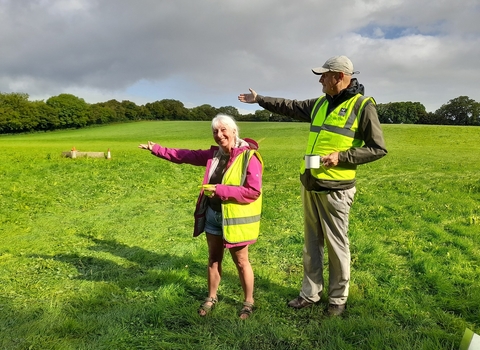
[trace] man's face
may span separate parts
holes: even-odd
[[[326,94],[333,96],[339,93],[338,88],[337,86],[340,81],[338,72],[334,72],[328,71],[330,72],[323,73],[321,76],[319,81],[322,85],[322,91]]]

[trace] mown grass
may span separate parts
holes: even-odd
[[[0,349],[447,349],[457,349],[466,326],[478,333],[480,326],[480,246],[478,237],[480,230],[480,128],[471,127],[384,125],[389,154],[383,160],[360,167],[356,198],[351,215],[352,279],[348,313],[343,319],[328,319],[323,312],[323,304],[308,310],[296,311],[286,308],[286,302],[298,294],[302,276],[302,211],[299,194],[298,166],[304,150],[308,126],[300,123],[240,123],[241,134],[260,141],[260,149],[265,162],[262,235],[250,252],[256,278],[256,309],[251,319],[241,322],[237,315],[242,299],[241,289],[232,260],[226,256],[218,307],[206,318],[199,318],[196,313],[199,303],[206,295],[206,245],[203,237],[192,238],[193,209],[204,169],[161,161],[136,147],[149,139],[171,147],[204,148],[212,145],[208,122],[143,122],[87,129],[0,137]],[[82,151],[111,151],[113,160],[61,158],[60,153],[74,147]]]

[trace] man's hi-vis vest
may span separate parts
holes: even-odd
[[[230,243],[240,243],[255,240],[258,238],[260,230],[260,221],[262,206],[262,193],[254,202],[244,204],[240,204],[235,202],[222,201],[223,229],[224,239]],[[240,186],[244,184],[247,173],[247,167],[252,156],[256,156],[261,162],[263,172],[263,161],[259,153],[254,150],[246,150],[235,159],[232,165],[228,168],[223,177],[222,184],[233,186]]]
[[[357,94],[357,95],[339,105],[327,116],[328,102],[325,96],[320,97],[315,104],[311,114],[311,123],[306,154],[312,154],[324,156],[334,152],[344,151],[353,147],[362,147],[363,141],[356,133],[358,129],[359,121],[363,108],[369,103],[375,103],[373,98]],[[351,180],[355,179],[356,173],[356,165],[338,165],[334,167],[326,167],[322,165],[317,169],[310,169],[311,175],[317,179],[332,180]],[[302,162],[300,173],[305,174],[305,163]]]

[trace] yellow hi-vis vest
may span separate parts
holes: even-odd
[[[347,150],[353,147],[361,147],[364,142],[356,134],[359,124],[359,120],[363,109],[367,103],[375,103],[373,98],[357,94],[357,95],[339,105],[327,116],[328,102],[325,96],[320,97],[315,104],[311,114],[311,124],[306,153],[324,156],[334,152],[339,152]],[[328,168],[322,165],[317,169],[310,169],[311,175],[317,179],[332,180],[351,180],[355,179],[357,166],[344,164]],[[305,164],[303,161],[300,170],[301,175],[305,173]]]
[[[223,218],[223,231],[224,239],[230,243],[240,243],[255,240],[258,238],[260,230],[260,221],[262,206],[262,193],[254,202],[244,204],[240,204],[235,202],[223,201],[221,206]],[[246,150],[236,158],[232,164],[225,173],[222,180],[222,184],[233,186],[240,186],[244,184],[247,173],[248,163],[254,154],[261,162],[263,172],[263,161],[259,153],[254,150]]]

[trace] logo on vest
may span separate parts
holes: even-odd
[[[347,109],[345,108],[341,108],[341,110],[339,112],[339,116],[345,116],[347,111]]]

